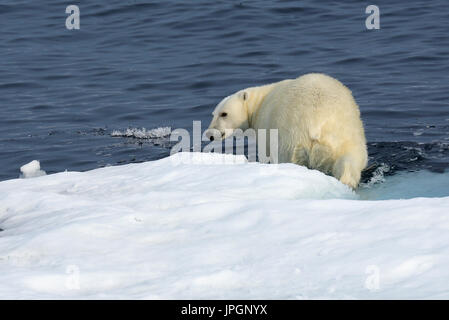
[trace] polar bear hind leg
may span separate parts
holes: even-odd
[[[355,189],[360,181],[361,174],[360,170],[357,169],[358,167],[356,160],[350,153],[346,153],[340,157],[336,160],[332,170],[332,175],[338,179],[343,183]]]
[[[305,166],[310,169],[315,169],[333,176],[338,179],[343,183],[354,189],[356,188],[360,180],[361,172],[357,168],[359,167],[355,157],[349,152],[341,156],[335,161],[331,147],[316,142],[312,142],[311,148],[307,148],[301,145],[297,145],[294,150],[292,160],[291,162],[300,165]]]
[[[305,166],[311,169],[316,169],[323,172],[327,174],[331,174],[334,162],[332,150],[328,146],[321,144],[317,142],[312,142],[311,148],[306,148],[298,144],[294,149],[292,162],[296,164]]]
[[[306,148],[300,145],[298,145],[294,148],[291,162],[296,164],[304,166],[309,167],[309,153]]]
[[[333,154],[332,150],[328,146],[321,144],[317,142],[313,142],[311,150],[309,156],[309,164],[310,168],[316,169],[326,174],[331,174],[334,162]]]

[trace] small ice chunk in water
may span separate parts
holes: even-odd
[[[30,178],[42,176],[46,175],[46,172],[40,169],[40,162],[36,160],[34,160],[24,165],[20,168],[21,173],[23,173],[19,176],[22,178]]]

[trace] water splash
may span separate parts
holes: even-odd
[[[363,188],[369,188],[376,184],[385,182],[385,174],[389,173],[391,169],[391,167],[387,164],[383,163],[378,167],[376,168],[372,174],[371,178],[366,182],[359,184]]]
[[[171,128],[169,127],[161,127],[157,128],[148,130],[144,128],[138,129],[140,128],[129,128],[124,131],[116,130],[114,130],[111,134],[112,137],[129,137],[141,139],[150,139],[161,138],[169,136],[171,132]]]

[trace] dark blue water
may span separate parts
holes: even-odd
[[[360,1],[333,2],[329,1],[175,1],[171,0],[155,1],[40,1],[0,0],[0,180],[18,177],[20,166],[34,159],[40,160],[42,168],[49,173],[70,170],[86,170],[108,165],[157,159],[169,155],[170,144],[161,140],[111,137],[112,130],[142,127],[149,129],[166,126],[191,129],[193,120],[202,120],[205,127],[209,123],[211,111],[221,98],[239,89],[295,77],[308,72],[322,72],[338,78],[351,89],[360,106],[366,130],[372,163],[388,162],[403,170],[426,168],[442,172],[449,162],[449,1],[376,1],[381,13],[380,30],[365,30],[365,7],[371,3]],[[65,7],[70,4],[79,5],[81,13],[81,30],[65,29]]]

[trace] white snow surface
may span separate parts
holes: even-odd
[[[0,263],[0,299],[72,299],[344,299],[449,298],[449,191],[439,193],[443,197],[387,200],[362,200],[400,196],[400,187],[407,196],[419,195],[419,184],[433,177],[408,174],[399,177],[388,187],[389,180],[363,188],[355,193],[335,179],[316,171],[292,164],[271,165],[247,162],[242,156],[191,153],[174,155],[157,161],[102,168],[86,172],[65,172],[28,179],[17,179],[0,182]],[[438,180],[431,180],[442,188],[449,186],[447,172]],[[403,190],[408,186],[414,189],[410,194]]]

